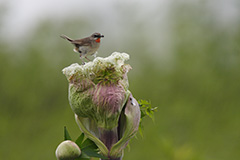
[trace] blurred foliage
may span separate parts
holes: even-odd
[[[139,160],[149,159],[180,160],[210,160],[240,159],[240,130],[239,126],[240,118],[240,98],[240,76],[239,72],[240,66],[240,24],[225,27],[220,25],[204,4],[200,5],[176,3],[172,5],[169,18],[169,26],[171,34],[171,50],[168,54],[172,56],[166,63],[156,63],[156,59],[162,62],[160,57],[150,53],[148,49],[150,43],[143,37],[139,38],[144,28],[136,28],[134,27],[144,25],[144,20],[137,22],[129,33],[126,29],[125,36],[135,29],[140,33],[128,40],[125,51],[133,57],[129,62],[134,68],[129,74],[130,90],[137,99],[150,99],[153,106],[158,106],[158,110],[155,114],[155,122],[145,119],[143,132],[144,137],[132,141],[130,153],[126,149],[124,159]],[[46,21],[40,24],[34,35],[29,38],[23,48],[17,50],[13,48],[13,44],[7,43],[1,37],[0,42],[0,104],[1,108],[0,117],[0,157],[6,159],[37,159],[55,159],[54,151],[59,143],[63,138],[62,127],[66,125],[75,139],[79,134],[79,130],[76,124],[67,99],[68,88],[66,78],[61,74],[61,69],[72,63],[79,62],[78,55],[72,53],[72,47],[60,39],[59,35],[66,32],[68,26],[74,26],[76,20],[72,19],[56,24],[50,21]],[[73,28],[69,30],[81,30],[82,35],[92,24],[77,20],[82,28]],[[104,44],[105,48],[115,49],[109,42]],[[131,20],[125,19],[124,24],[130,24]],[[111,54],[102,49],[100,53]],[[162,35],[155,35],[155,38]],[[155,16],[159,15],[157,11]]]

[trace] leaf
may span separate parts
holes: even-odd
[[[82,133],[77,139],[75,142],[80,148],[82,148],[82,144],[84,139],[84,133]]]
[[[74,160],[90,160],[90,156],[89,158],[85,158],[79,157]]]
[[[67,130],[66,126],[64,126],[64,140],[72,140],[68,131]]]
[[[142,133],[143,127],[143,126],[141,122],[140,121],[139,129],[138,129],[141,136],[142,138],[143,136],[143,131]]]
[[[153,116],[156,111],[157,111],[157,107],[152,107],[151,102],[150,102],[146,100],[139,100],[138,102],[140,107],[141,113],[141,119],[142,119],[146,116],[147,116],[154,120],[154,117]]]
[[[75,143],[81,148],[81,152],[82,152],[79,158],[75,160],[86,160],[91,158],[92,157],[100,158],[103,159],[107,159],[107,157],[103,156],[97,152],[99,152],[99,151],[98,147],[96,145],[92,140],[88,139],[88,138],[84,140],[84,133],[82,133],[78,138]]]
[[[107,159],[108,158],[104,156],[100,154],[99,154],[97,150],[90,149],[86,149],[81,151],[90,157],[94,157],[103,159]]]
[[[74,160],[88,160],[92,157],[90,157],[82,151],[80,157],[79,157],[76,159]]]
[[[91,140],[87,138],[87,139],[84,140],[84,133],[82,133],[77,139],[75,142],[80,148],[82,152],[81,153],[80,157],[79,157],[74,160],[90,160],[92,156],[93,157],[104,159],[107,159],[107,157],[103,156],[102,155],[97,152],[99,152],[98,148],[95,143]],[[72,140],[68,131],[65,125],[64,127],[64,140]]]
[[[150,102],[146,100],[141,100],[143,99],[139,100],[138,101],[140,107],[141,113],[141,115],[139,128],[139,132],[142,137],[143,137],[142,129],[143,129],[142,121],[144,117],[148,116],[150,118],[154,121],[154,114],[157,110],[157,107],[152,107],[151,102]]]
[[[86,139],[82,144],[81,146],[83,150],[85,148],[97,149],[98,148],[95,143],[91,140],[90,139]]]
[[[99,150],[96,144],[91,140],[87,138],[84,141],[84,133],[82,133],[77,139],[75,142],[80,148],[81,149],[81,153],[80,157],[79,157],[74,160],[90,160],[92,156],[93,157],[104,159],[107,159],[107,157],[103,156],[97,152],[99,152]],[[66,126],[64,126],[64,140],[71,140],[71,138],[69,132],[67,130]]]

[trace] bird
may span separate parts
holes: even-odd
[[[90,55],[96,57],[97,51],[100,46],[101,38],[102,38],[105,36],[99,33],[95,32],[90,36],[85,38],[79,39],[74,40],[65,35],[61,35],[60,37],[67,40],[76,47],[72,50],[74,50],[74,52],[80,53],[80,59],[81,59],[83,64],[85,64],[83,58],[87,59],[89,61],[91,60],[86,57]]]

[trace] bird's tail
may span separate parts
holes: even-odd
[[[69,41],[72,42],[73,40],[65,35],[61,35],[60,37]]]

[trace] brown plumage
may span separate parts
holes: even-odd
[[[87,58],[85,59],[90,60],[86,57],[89,55],[96,55],[97,49],[99,48],[100,44],[100,39],[105,36],[98,33],[94,33],[90,36],[82,39],[78,39],[74,40],[70,38],[65,35],[61,35],[60,37],[67,40],[72,44],[75,46],[74,51],[80,53],[80,58],[84,63],[83,58]]]

